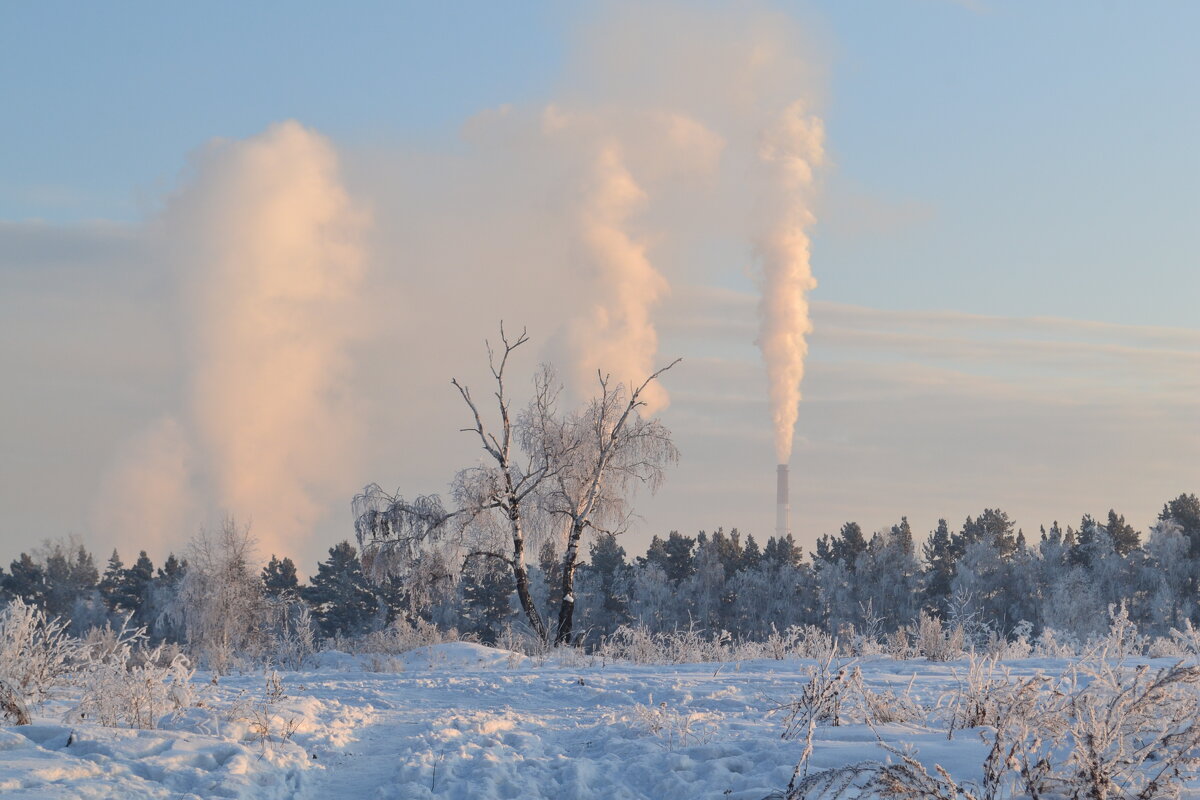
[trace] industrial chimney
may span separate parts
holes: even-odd
[[[777,468],[776,532],[776,537],[785,538],[790,532],[790,507],[788,494],[789,474],[789,467],[785,464],[780,464]]]

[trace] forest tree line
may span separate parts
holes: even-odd
[[[1107,630],[1110,607],[1121,604],[1143,633],[1160,635],[1200,620],[1200,499],[1184,493],[1166,503],[1152,528],[1140,533],[1115,511],[1100,519],[1085,515],[1077,526],[1053,524],[1028,537],[1001,509],[986,509],[952,530],[944,519],[919,543],[906,518],[868,536],[856,522],[821,537],[807,555],[790,536],[759,541],[736,530],[654,536],[645,554],[630,558],[616,533],[593,534],[575,580],[575,642],[589,647],[624,624],[657,632],[688,629],[753,641],[795,625],[815,625],[835,635],[851,630],[882,636],[914,622],[921,613],[960,623],[975,635],[1051,635],[1082,642]],[[0,569],[0,591],[5,602],[18,599],[68,623],[76,634],[127,619],[156,640],[219,648],[209,658],[271,647],[282,635],[334,642],[382,630],[397,621],[429,625],[494,644],[507,629],[527,629],[510,568],[494,559],[467,558],[458,566],[425,559],[406,574],[375,578],[350,541],[337,543],[304,582],[291,558],[272,556],[265,565],[255,564],[248,532],[229,521],[217,534],[198,536],[182,558],[173,554],[157,567],[143,550],[127,565],[115,550],[101,569],[85,546],[51,542]],[[560,604],[562,554],[547,540],[528,566],[531,601],[549,613]]]

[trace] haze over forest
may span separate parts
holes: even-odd
[[[624,546],[643,553],[654,534],[736,528],[765,540],[774,530],[775,462],[790,460],[793,532],[806,551],[849,519],[874,532],[906,515],[916,534],[999,507],[1027,532],[1115,509],[1144,532],[1169,498],[1200,488],[1198,265],[1193,227],[1200,214],[1197,8],[1173,8],[1171,25],[1146,8],[919,1],[849,7],[834,3],[686,4],[442,8],[374,6],[375,26],[349,25],[330,8],[196,10],[33,6],[0,11],[0,71],[22,77],[5,88],[0,176],[0,563],[46,538],[75,536],[96,552],[153,546],[156,560],[229,512],[250,523],[264,553],[289,554],[306,570],[352,530],[350,497],[372,480],[410,495],[445,491],[453,472],[479,455],[451,377],[486,391],[486,339],[501,320],[531,336],[513,366],[513,391],[526,396],[539,361],[554,361],[574,397],[587,396],[597,367],[627,381],[682,356],[652,400],[682,454],[657,496],[640,495]],[[785,336],[774,382],[757,342],[808,327],[807,345]],[[763,312],[761,296],[810,300]]]

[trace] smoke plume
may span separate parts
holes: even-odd
[[[127,555],[151,544],[177,541],[196,513],[195,498],[191,483],[193,452],[185,430],[174,417],[164,417],[153,422],[120,449],[109,468],[102,476],[100,488],[92,508],[91,522],[94,527],[105,533],[110,541]]]
[[[808,347],[806,337],[812,331],[807,295],[817,284],[811,270],[809,230],[815,220],[811,210],[815,172],[824,159],[822,120],[807,113],[800,102],[790,105],[763,133],[757,155],[767,172],[767,226],[756,243],[761,262],[760,334],[758,340],[766,364],[777,464],[787,464],[791,455],[801,393],[800,389]]]
[[[592,275],[593,284],[584,314],[575,320],[570,331],[577,380],[582,387],[591,382],[593,392],[599,371],[627,384],[641,382],[655,370],[654,359],[657,352],[657,335],[651,317],[651,309],[668,289],[667,281],[648,260],[645,245],[634,239],[625,227],[629,217],[646,202],[645,194],[628,171],[615,144],[603,145],[594,161],[584,193],[584,202],[580,217],[580,237]],[[653,414],[665,407],[669,398],[660,383],[656,382],[646,387],[644,413]]]
[[[185,252],[182,281],[187,341],[190,345],[189,376],[192,432],[204,460],[202,467],[219,506],[252,523],[254,535],[268,551],[287,552],[309,533],[331,500],[343,498],[358,429],[341,387],[348,368],[347,349],[355,335],[354,312],[363,261],[359,241],[364,221],[340,183],[336,153],[325,139],[295,122],[284,122],[251,139],[213,143],[196,158],[194,179],[169,202],[166,222],[171,243]]]

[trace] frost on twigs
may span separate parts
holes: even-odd
[[[663,748],[671,752],[678,748],[711,742],[720,732],[712,713],[691,712],[672,706],[666,702],[661,702],[655,705],[651,696],[649,705],[637,704],[633,708],[635,725],[659,740]]]
[[[0,720],[13,725],[27,725],[31,723],[31,718],[22,697],[4,680],[0,678]]]
[[[16,599],[0,612],[0,704],[4,715],[20,724],[29,724],[29,708],[41,705],[47,698],[51,690],[66,681],[78,656],[78,642],[67,634],[65,621],[48,619],[43,611]]]
[[[918,762],[910,758],[897,763],[887,764],[875,761],[865,761],[818,772],[804,778],[786,791],[769,796],[766,800],[865,800],[869,798],[911,798],[915,800],[975,800],[975,796],[957,786],[944,770],[939,770],[937,775],[932,775]]]
[[[185,656],[162,645],[147,649],[145,629],[118,628],[102,628],[81,645],[82,658],[74,679],[82,688],[80,700],[67,714],[68,721],[91,721],[104,726],[154,730],[163,716],[194,705],[197,701],[192,682],[193,669]]]

